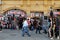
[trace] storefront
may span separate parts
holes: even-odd
[[[31,18],[37,17],[38,18],[42,18],[43,20],[44,16],[44,12],[34,11],[29,12],[31,13]]]
[[[10,17],[14,17],[16,20],[19,16],[20,18],[20,14],[22,18],[27,18],[27,15],[25,11],[18,9],[10,9],[12,10],[8,10],[3,13],[5,17],[3,18],[7,20],[9,16]]]
[[[20,14],[22,17],[26,17],[27,16],[25,11],[17,9],[12,9],[10,10],[9,10],[4,13],[7,17],[9,15],[13,16],[14,13],[15,17],[19,17]]]
[[[4,20],[4,18],[1,14],[0,17],[0,21]]]
[[[60,11],[58,10],[54,12],[53,13],[55,18],[58,18],[58,22],[60,25]]]
[[[10,28],[10,27],[14,29],[15,28],[16,28],[17,24],[19,28],[22,28],[22,26],[20,26],[20,22],[22,25],[22,23],[25,17],[26,19],[27,17],[27,15],[25,11],[18,9],[10,9],[12,10],[5,11],[4,14],[4,20],[7,24],[9,26],[5,28]],[[12,23],[13,23],[13,24],[12,25]]]
[[[60,15],[60,11],[56,10],[58,11],[54,11],[53,13],[55,17],[59,17]]]

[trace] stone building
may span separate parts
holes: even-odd
[[[43,12],[45,16],[48,16],[50,11],[50,7],[54,8],[53,9],[53,10],[60,9],[60,0],[0,0],[0,14],[4,14],[4,13],[9,11],[10,10],[15,9],[13,10],[18,9],[19,9],[23,11],[24,12],[26,12],[29,17],[31,17],[31,13],[33,13],[37,12],[38,13]]]

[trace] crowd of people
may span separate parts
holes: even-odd
[[[36,33],[37,35],[37,33],[41,34],[41,30],[45,31],[42,33],[48,34],[48,38],[49,36],[52,40],[54,36],[58,39],[59,39],[59,31],[60,21],[59,23],[60,20],[58,18],[54,18],[52,21],[52,18],[48,18],[48,20],[44,20],[38,19],[37,18],[33,19],[29,18],[31,19],[27,18],[21,17],[21,14],[19,17],[15,19],[13,15],[13,17],[9,16],[8,18],[9,19],[5,21],[4,19],[4,21],[0,21],[0,31],[3,29],[12,29],[10,30],[14,29],[12,30],[21,29],[22,31],[22,36],[26,35],[25,34],[26,32],[29,37],[31,36],[29,32],[29,30],[32,31],[36,30],[35,34]]]

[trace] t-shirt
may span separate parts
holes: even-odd
[[[28,25],[27,21],[26,19],[23,23],[23,27],[27,27]]]

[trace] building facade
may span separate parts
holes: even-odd
[[[53,10],[58,9],[60,9],[60,0],[0,0],[0,14],[3,14],[9,10],[15,9],[19,9],[26,12],[29,17],[31,16],[31,12],[44,12],[44,15],[47,15],[45,16],[49,15],[50,9],[51,6],[53,9]]]

